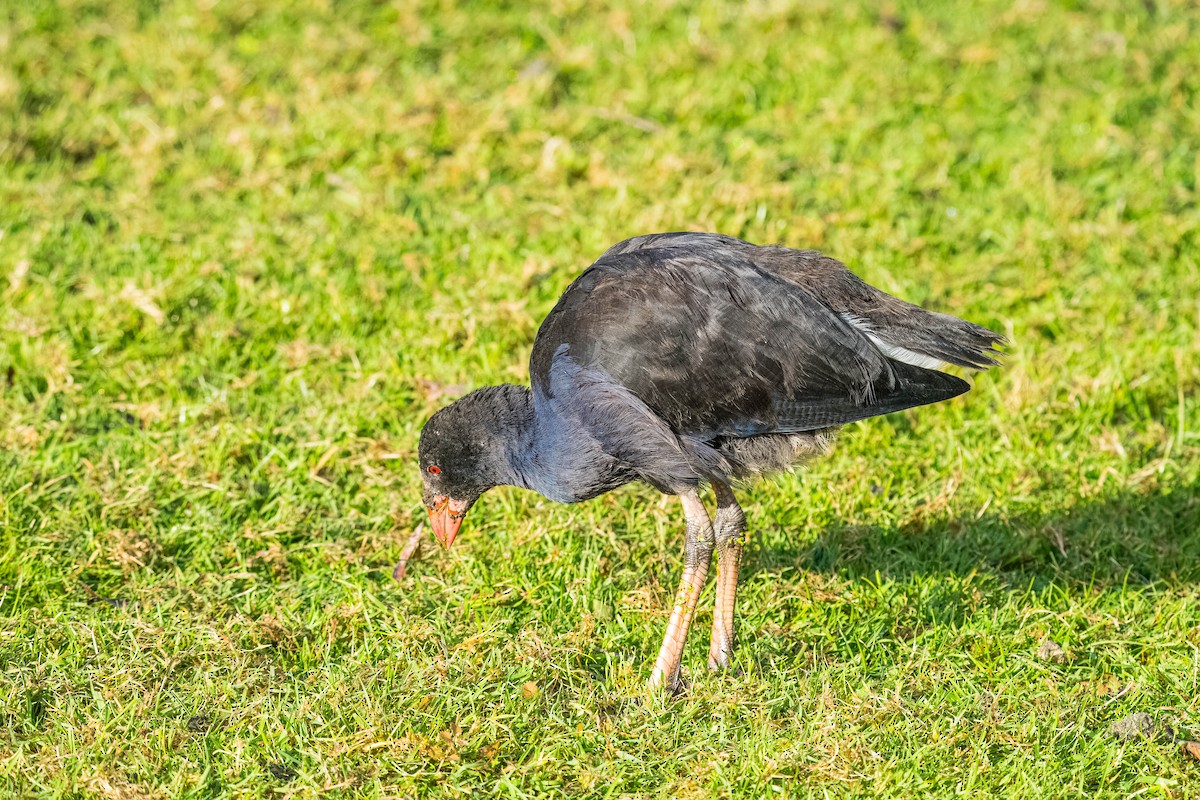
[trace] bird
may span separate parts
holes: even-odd
[[[735,603],[748,522],[734,491],[761,476],[787,471],[827,452],[840,425],[960,396],[971,385],[942,370],[948,365],[981,370],[997,365],[1005,338],[985,327],[905,302],[866,283],[840,261],[816,251],[756,244],[718,233],[673,232],[638,236],[612,246],[567,287],[539,328],[530,355],[530,387],[508,384],[479,388],[434,413],[422,428],[417,450],[425,504],[435,536],[445,549],[452,545],[469,510],[486,490],[502,485],[526,488],[559,503],[579,503],[638,481],[680,499],[685,521],[683,573],[649,684],[676,695],[686,689],[681,660],[688,632],[715,555],[715,603],[707,666],[716,671],[730,666],[735,644]],[[711,517],[700,493],[708,488],[716,500]]]

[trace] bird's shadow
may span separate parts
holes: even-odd
[[[768,587],[756,613],[752,601],[742,611],[759,617],[744,630],[755,630],[754,642],[742,656],[764,673],[775,669],[780,656],[818,661],[835,651],[862,659],[856,669],[887,671],[892,645],[904,648],[923,631],[962,625],[981,609],[1012,602],[1046,608],[1078,607],[1079,599],[1132,590],[1151,597],[1191,591],[1200,581],[1200,487],[1194,484],[1158,488],[1148,492],[1124,491],[1055,511],[1007,514],[1000,510],[968,515],[921,514],[898,526],[830,523],[813,538],[783,529],[765,530],[743,560],[743,585],[776,586],[775,577],[789,573],[810,591],[780,595]],[[835,625],[832,639],[802,635],[788,629],[792,618],[815,601],[841,606],[880,603],[887,605],[886,624],[878,631],[850,612],[847,630]],[[863,595],[857,589],[869,584],[872,590]]]
[[[1037,590],[1054,586],[1088,586],[1101,589],[1116,585],[1157,585],[1170,590],[1200,581],[1200,485],[1161,486],[1150,491],[1125,490],[1092,500],[1081,500],[1069,508],[1011,514],[992,509],[980,514],[944,516],[931,512],[893,526],[830,524],[814,539],[767,531],[762,546],[754,548],[745,561],[744,575],[751,579],[756,571],[794,568],[851,579],[909,580],[918,576],[990,574],[1003,586]]]

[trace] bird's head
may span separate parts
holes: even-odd
[[[422,429],[419,445],[419,462],[424,485],[423,501],[428,511],[435,536],[444,547],[449,548],[456,537],[467,512],[483,493],[494,486],[513,483],[513,469],[509,461],[514,446],[532,416],[528,389],[509,385],[480,388],[435,413]]]

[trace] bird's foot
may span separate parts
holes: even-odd
[[[648,684],[651,689],[661,689],[672,699],[686,695],[690,689],[691,685],[683,676],[681,667],[677,667],[672,676],[665,680],[662,671],[656,668],[651,677]]]
[[[683,677],[680,671],[672,681],[667,684],[666,689],[669,696],[673,699],[677,699],[687,695],[692,685]]]
[[[727,671],[731,676],[738,677],[744,675],[744,669],[732,666],[732,658],[730,653],[722,653],[722,658],[718,659],[710,655],[708,663],[709,670],[714,672]]]
[[[735,677],[743,675],[744,671],[740,668],[733,666],[733,646],[723,646],[715,638],[711,645],[708,660],[709,670],[713,672],[727,671]],[[730,641],[726,638],[725,642]]]
[[[728,668],[732,662],[733,653],[735,646],[735,642],[732,625],[722,626],[719,622],[721,617],[720,610],[718,610],[717,622],[714,626],[711,639],[708,660],[708,666],[711,671],[716,671]]]

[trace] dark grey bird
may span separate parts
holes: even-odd
[[[685,571],[650,683],[677,691],[681,686],[681,655],[715,549],[718,557],[717,591],[708,665],[715,670],[728,665],[734,645],[734,607],[746,522],[731,485],[760,475],[785,470],[827,450],[838,425],[951,398],[968,391],[968,383],[937,369],[947,364],[978,369],[994,366],[1003,337],[978,325],[909,304],[868,285],[838,261],[817,252],[751,244],[729,236],[699,233],[668,233],[636,237],[613,246],[569,286],[541,326],[531,356],[531,387],[508,385],[480,388],[433,415],[422,431],[419,447],[425,501],[437,539],[449,548],[467,512],[485,490],[498,485],[520,486],[562,503],[582,502],[636,480],[681,498],[686,521]],[[710,518],[699,495],[705,484],[715,493],[716,513]]]

